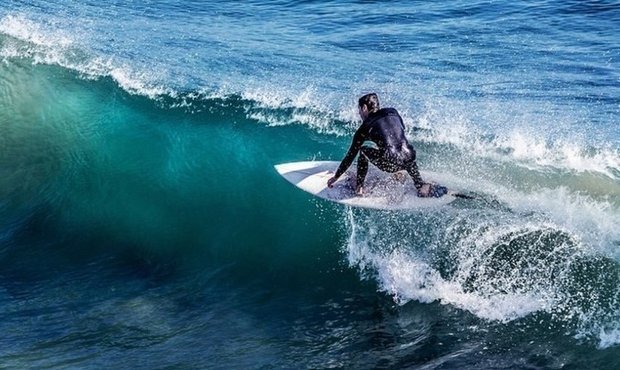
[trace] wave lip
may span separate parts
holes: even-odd
[[[163,86],[158,81],[160,77],[155,71],[138,71],[125,63],[119,62],[114,57],[106,56],[98,56],[91,51],[84,44],[76,42],[75,37],[57,28],[52,24],[47,24],[35,22],[22,15],[8,15],[0,20],[0,32],[4,37],[0,39],[0,58],[29,58],[36,64],[56,65],[76,71],[86,78],[94,79],[102,77],[110,77],[122,88],[132,94],[141,95],[154,98],[164,95],[175,95],[174,90]]]
[[[23,41],[29,42],[37,46],[54,47],[61,49],[65,48],[73,44],[73,39],[63,32],[49,28],[45,29],[39,24],[30,20],[22,16],[8,15],[0,20],[0,32],[4,34]]]

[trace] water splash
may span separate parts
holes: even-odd
[[[609,256],[613,251],[613,245],[606,244],[606,249],[595,248],[587,244],[579,233],[564,228],[540,213],[532,212],[528,215],[490,204],[479,208],[456,207],[428,213],[394,213],[378,214],[349,209],[347,213],[347,223],[350,233],[346,251],[350,265],[359,268],[363,277],[376,279],[380,289],[392,296],[397,303],[402,304],[412,301],[427,303],[436,301],[468,311],[482,319],[504,323],[524,318],[536,312],[549,313],[554,320],[571,329],[575,337],[596,341],[603,347],[615,345],[613,331],[620,319],[617,307],[620,290],[620,265]]]

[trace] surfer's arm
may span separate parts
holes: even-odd
[[[359,152],[365,140],[365,136],[360,128],[355,134],[353,138],[352,143],[348,151],[337,170],[334,176],[335,179],[337,179],[348,169]]]

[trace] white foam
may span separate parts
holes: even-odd
[[[620,328],[616,328],[610,329],[605,329],[601,328],[598,334],[599,342],[598,349],[605,349],[611,347],[616,346],[620,344]]]
[[[587,194],[571,192],[566,186],[556,188],[544,188],[536,189],[530,193],[524,193],[515,191],[496,194],[513,209],[520,212],[535,212],[552,221],[555,227],[560,227],[565,230],[569,230],[587,245],[591,246],[598,252],[609,256],[617,260],[620,260],[620,251],[615,246],[620,239],[620,211],[611,199],[595,199]]]
[[[493,210],[444,209],[441,216],[429,214],[419,215],[400,215],[386,218],[376,214],[358,213],[348,209],[349,238],[346,248],[349,264],[360,269],[363,276],[376,278],[380,290],[390,294],[399,305],[414,301],[425,303],[436,302],[460,308],[486,320],[506,322],[525,317],[536,312],[546,312],[569,325],[576,321],[573,333],[578,338],[598,341],[601,349],[620,344],[620,336],[617,326],[620,313],[606,312],[613,306],[597,299],[610,294],[618,296],[620,285],[611,286],[616,292],[589,292],[590,287],[586,284],[581,291],[574,292],[575,284],[581,284],[582,275],[572,267],[573,263],[585,260],[597,261],[601,254],[619,259],[613,239],[618,237],[618,211],[606,202],[597,202],[587,196],[571,193],[565,189],[554,189],[528,194],[517,194],[514,199],[508,198],[517,214],[507,209]],[[435,258],[447,259],[450,272],[443,277]],[[419,237],[430,232],[436,233],[435,237]],[[422,240],[423,247],[416,246],[416,240]],[[527,217],[522,212],[531,213]]]
[[[508,102],[488,101],[479,102],[452,100],[432,92],[433,85],[419,92],[417,99],[426,99],[417,105],[409,90],[413,87],[379,83],[368,80],[350,83],[349,91],[332,91],[318,87],[334,82],[323,80],[317,75],[317,85],[301,86],[293,76],[285,76],[291,80],[272,84],[260,78],[242,77],[242,81],[235,80],[232,87],[219,80],[213,89],[220,90],[227,96],[235,94],[257,103],[259,107],[277,110],[292,109],[292,115],[250,109],[248,116],[272,126],[301,124],[319,132],[336,135],[350,135],[360,123],[353,98],[347,94],[361,93],[372,86],[380,92],[385,106],[392,105],[401,108],[408,126],[418,126],[429,130],[409,135],[416,140],[452,145],[471,156],[505,161],[538,170],[550,167],[579,173],[589,172],[603,175],[615,180],[620,179],[620,149],[610,143],[598,145],[578,140],[577,134],[557,135],[559,128],[553,133],[545,132],[554,127],[568,127],[576,125],[584,117],[568,112],[562,116],[555,112],[556,107],[543,103],[536,107],[513,107]],[[166,75],[168,68],[136,67],[117,56],[97,54],[89,44],[89,34],[64,31],[59,21],[35,21],[21,14],[10,14],[0,19],[0,32],[30,44],[26,47],[9,42],[4,45],[0,55],[11,58],[19,56],[30,57],[38,63],[56,64],[76,70],[88,77],[110,76],[124,89],[133,94],[140,94],[153,98],[168,94],[173,96],[178,95]],[[417,110],[411,107],[421,105]],[[549,112],[535,112],[541,109]]]
[[[599,147],[594,147],[573,136],[562,138],[550,138],[551,134],[540,129],[533,129],[528,125],[516,125],[512,121],[513,129],[506,131],[502,128],[496,128],[486,133],[479,127],[471,123],[469,118],[454,112],[447,112],[446,116],[439,117],[434,113],[428,113],[418,118],[417,126],[429,129],[424,132],[413,135],[416,140],[432,143],[437,143],[455,146],[469,155],[514,163],[527,168],[538,170],[549,168],[554,168],[571,171],[578,173],[588,172],[601,174],[615,180],[620,179],[620,149],[608,143],[597,143]],[[546,126],[541,122],[541,127]],[[433,129],[434,126],[441,129]]]
[[[466,292],[459,281],[442,279],[438,271],[413,256],[398,252],[394,252],[386,257],[374,257],[380,281],[383,289],[394,296],[396,300],[402,304],[412,300],[426,303],[437,301],[466,310],[484,319],[506,322],[522,317],[542,309],[547,306],[534,294],[515,293],[491,295],[486,296],[477,292]]]
[[[156,82],[162,78],[154,70],[140,72],[111,57],[99,57],[89,54],[89,49],[83,40],[79,43],[67,33],[51,24],[37,23],[22,15],[8,15],[0,20],[0,33],[4,34],[21,41],[23,43],[6,42],[0,51],[0,55],[3,59],[24,57],[33,59],[33,63],[39,64],[58,65],[81,73],[84,77],[91,78],[109,77],[116,81],[120,87],[131,93],[154,98],[167,94],[173,94],[172,89],[162,87]],[[80,35],[81,40],[88,37],[85,35]]]
[[[18,39],[32,43],[39,46],[53,47],[65,48],[73,44],[72,40],[67,34],[62,31],[48,28],[43,29],[43,26],[28,19],[20,15],[8,15],[0,20],[0,32]]]
[[[77,71],[84,77],[94,79],[102,77],[110,77],[123,89],[130,93],[155,98],[163,96],[179,97],[177,91],[158,82],[165,81],[165,74],[156,70],[140,71],[111,56],[98,56],[91,51],[85,39],[88,35],[82,35],[79,43],[66,33],[52,25],[35,22],[22,15],[8,15],[0,20],[0,32],[21,41],[21,45],[7,41],[0,52],[2,59],[23,57],[32,59],[33,63],[53,65],[57,65]],[[220,98],[227,99],[234,95],[238,95],[243,99],[253,102],[246,110],[248,118],[257,120],[270,126],[278,126],[294,124],[301,124],[322,133],[338,135],[345,135],[348,128],[334,125],[333,122],[336,117],[328,108],[320,103],[326,101],[323,95],[320,100],[316,89],[308,87],[300,92],[293,92],[281,87],[246,86],[240,91],[223,83],[215,89],[204,89],[194,96],[206,99]],[[174,106],[179,107],[189,107],[190,103],[186,100]],[[281,113],[288,108],[291,112],[287,114]]]
[[[599,173],[614,179],[618,179],[618,172],[620,168],[620,151],[604,144],[599,148],[588,150],[585,144],[578,141],[564,139],[553,142],[543,136],[539,136],[521,132],[514,129],[510,134],[496,139],[493,145],[497,148],[496,152],[510,153],[511,157],[519,161],[530,163],[543,167],[552,167],[571,170],[578,172],[592,172]]]
[[[528,291],[514,291],[501,294],[490,288],[486,290],[482,287],[473,291],[468,291],[463,284],[466,278],[471,275],[475,256],[462,256],[460,270],[452,279],[444,279],[439,272],[428,263],[423,256],[402,248],[390,248],[384,245],[380,247],[372,245],[376,235],[372,222],[368,225],[358,225],[352,210],[348,210],[351,232],[347,248],[348,259],[351,266],[359,267],[362,272],[375,276],[382,290],[393,296],[400,305],[413,300],[425,303],[437,301],[443,304],[449,304],[468,311],[484,319],[507,322],[540,310],[546,310],[554,304],[552,293],[544,294],[543,289],[532,288]],[[483,235],[477,234],[477,242],[485,245],[477,251],[482,251],[505,233]],[[463,252],[473,247],[465,239]],[[499,282],[495,280],[489,286]]]
[[[312,88],[307,88],[299,93],[297,94],[291,94],[284,89],[267,89],[264,87],[246,88],[240,95],[245,99],[251,100],[256,102],[264,107],[273,108],[318,108],[315,102],[316,100],[316,91]]]
[[[351,127],[347,125],[337,125],[333,123],[340,117],[331,111],[328,106],[322,105],[326,98],[318,95],[317,91],[313,88],[309,87],[299,93],[278,89],[261,88],[249,88],[240,93],[242,98],[257,104],[247,109],[248,118],[254,119],[271,127],[284,126],[294,124],[301,124],[321,133],[339,136],[344,136],[350,133]],[[291,111],[283,114],[284,109]]]

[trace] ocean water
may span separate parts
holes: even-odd
[[[442,1],[130,1],[8,0],[0,7],[0,368],[418,368],[431,369],[528,368],[620,368],[620,4],[612,1]],[[313,198],[285,182],[273,169],[274,164],[303,160],[341,160],[358,125],[356,98],[370,91],[402,113],[421,169],[441,172],[453,185],[477,196],[431,211],[387,212],[352,209]]]

